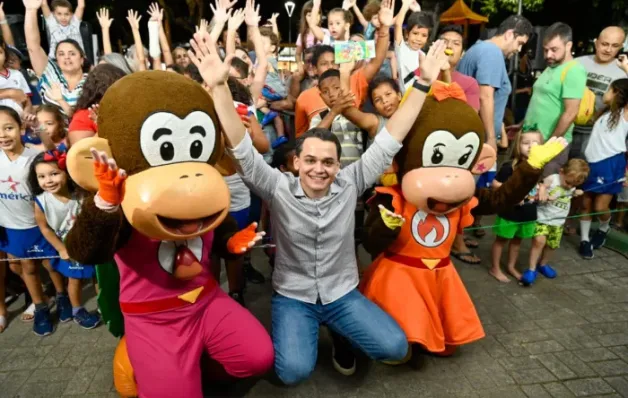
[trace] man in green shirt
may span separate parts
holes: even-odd
[[[574,120],[578,113],[579,106],[586,86],[587,73],[584,67],[578,62],[574,61],[571,53],[572,49],[572,30],[568,25],[559,22],[552,25],[546,30],[543,40],[544,52],[544,57],[548,66],[537,80],[533,87],[533,92],[524,122],[525,125],[536,126],[546,140],[553,136],[558,137],[564,137],[571,144]],[[566,163],[568,159],[569,150],[568,148],[551,163],[546,166],[544,174],[549,175],[557,173],[561,166]]]

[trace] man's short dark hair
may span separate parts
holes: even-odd
[[[300,155],[303,149],[303,145],[304,141],[308,138],[317,138],[323,141],[330,142],[334,143],[336,147],[337,151],[337,159],[335,160],[340,160],[341,154],[342,153],[341,144],[337,136],[330,130],[322,128],[314,128],[309,130],[302,135],[296,139],[295,146],[295,151],[297,156],[301,156]]]
[[[246,62],[241,59],[235,56],[232,60],[231,66],[240,74],[240,78],[244,79],[248,77],[249,75],[249,66]]]
[[[544,33],[543,42],[546,43],[552,40],[556,37],[558,37],[565,43],[573,41],[573,35],[572,30],[570,26],[564,23],[560,22],[556,22],[547,28]]]
[[[278,147],[274,149],[271,165],[274,168],[278,169],[282,166],[287,167],[288,161],[288,156],[290,152],[295,151],[296,153],[296,145],[294,141],[289,141],[282,144]]]
[[[312,65],[316,67],[320,57],[327,53],[331,53],[334,54],[334,49],[332,46],[328,45],[318,45],[317,47],[316,45],[312,56]]]
[[[439,32],[438,36],[442,36],[444,34],[449,32],[453,32],[458,34],[462,37],[464,38],[463,27],[460,25],[452,24],[442,26]]]
[[[431,32],[433,25],[433,21],[431,17],[428,13],[421,11],[417,12],[413,12],[408,18],[406,26],[406,29],[409,33],[415,26],[418,28],[424,28],[428,29],[428,32]]]
[[[496,36],[500,36],[504,34],[509,30],[513,30],[514,36],[524,36],[531,37],[534,31],[532,24],[528,21],[525,17],[517,15],[511,15],[502,22],[497,29]]]
[[[319,86],[325,79],[335,77],[340,78],[340,74],[339,70],[333,69],[329,69],[319,76],[318,82]]]

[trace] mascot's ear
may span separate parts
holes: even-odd
[[[104,151],[111,159],[112,153],[107,140],[99,137],[90,137],[79,141],[72,145],[67,155],[67,168],[72,180],[82,188],[90,192],[97,192],[99,187],[96,178],[94,174],[93,157],[91,153],[91,148],[95,148],[99,151]]]
[[[497,155],[495,150],[491,146],[484,144],[481,152],[476,162],[471,171],[474,174],[479,175],[489,171],[493,166],[495,164]]]

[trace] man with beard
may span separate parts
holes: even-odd
[[[544,57],[548,66],[533,85],[533,92],[523,125],[535,126],[541,133],[545,141],[552,137],[564,137],[571,144],[575,118],[578,113],[580,103],[586,86],[587,74],[586,70],[581,63],[574,61],[571,53],[573,44],[572,37],[572,29],[566,24],[559,22],[550,26],[546,31],[543,39]],[[544,176],[556,174],[568,160],[569,148],[568,148],[544,168]]]

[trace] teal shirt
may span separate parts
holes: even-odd
[[[587,73],[585,69],[579,62],[574,61],[570,61],[556,67],[548,67],[535,82],[532,95],[525,119],[524,125],[536,125],[538,129],[542,134],[545,140],[550,138],[559,120],[565,109],[563,99],[582,99],[586,85],[587,77]],[[572,124],[568,129],[564,136],[567,141],[571,144],[574,125]],[[561,82],[561,76],[565,68],[572,64],[565,77]]]

